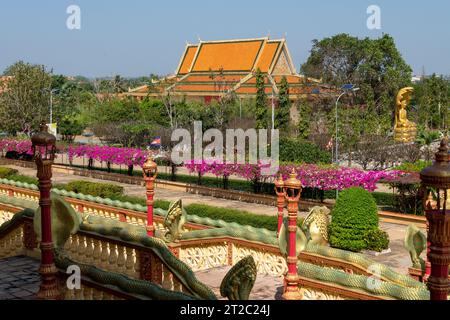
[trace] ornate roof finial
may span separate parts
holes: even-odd
[[[448,141],[448,137],[446,133],[445,135],[441,141],[440,144],[438,151],[435,155],[436,162],[449,162],[449,154]]]

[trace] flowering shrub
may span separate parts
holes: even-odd
[[[278,174],[282,174],[284,179],[288,178],[289,174],[295,169],[297,173],[297,177],[302,183],[303,187],[324,190],[341,190],[353,187],[362,187],[369,191],[375,191],[377,183],[381,180],[391,181],[403,175],[401,171],[365,171],[351,168],[328,166],[322,166],[311,164],[304,164],[300,165],[280,165]],[[148,152],[144,150],[133,148],[122,148],[106,146],[89,145],[69,146],[59,151],[67,154],[70,161],[75,158],[86,157],[92,161],[94,160],[110,164],[123,165],[130,167],[137,166],[142,166],[146,159]],[[227,179],[232,175],[237,176],[257,184],[274,176],[266,176],[262,175],[262,170],[270,164],[262,162],[256,164],[226,164],[205,160],[200,161],[190,161],[183,164],[192,173],[196,173],[201,177],[208,173]],[[0,142],[0,148],[3,152],[14,151],[31,155],[32,153],[30,140],[1,139]]]
[[[89,145],[71,146],[63,148],[59,148],[59,152],[67,153],[70,161],[71,161],[75,158],[86,157],[90,159],[102,162],[108,162],[112,164],[131,166],[142,166],[146,159],[148,153],[144,150],[133,148],[122,148],[105,146]],[[0,142],[0,150],[5,153],[14,151],[20,154],[27,153],[25,154],[32,155],[32,145],[30,140],[1,139]]]
[[[0,151],[1,149],[4,153],[11,152],[16,152],[20,154],[24,154],[31,155],[33,154],[31,146],[32,146],[32,144],[30,140],[19,140],[7,139],[3,139],[1,140],[0,141]]]
[[[83,145],[79,146],[69,146],[67,149],[67,154],[70,161],[77,157],[87,157],[87,158],[102,162],[119,165],[134,166],[142,166],[145,161],[147,157],[147,152],[143,150],[134,148],[122,148],[105,146],[87,145]]]
[[[369,191],[375,191],[377,183],[381,180],[389,181],[403,174],[401,171],[367,171],[351,168],[326,166],[326,167],[309,164],[301,165],[280,165],[278,174],[282,174],[284,179],[288,178],[293,169],[297,172],[297,177],[302,183],[303,187],[325,190],[340,190],[347,189],[351,187],[362,187]],[[214,162],[211,163],[203,161],[196,163],[190,160],[183,165],[192,173],[198,173],[202,176],[208,172],[217,176],[223,176],[227,177],[234,175],[250,181],[260,181],[268,178],[261,174],[261,169],[269,165],[264,163],[252,164],[222,164]],[[271,179],[277,175],[269,176]]]

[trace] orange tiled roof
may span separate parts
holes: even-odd
[[[224,86],[212,84],[180,84],[175,87],[174,90],[176,92],[215,92],[219,93],[219,91],[224,90],[228,90],[232,88],[232,86],[230,85],[224,85]]]
[[[192,63],[197,52],[198,46],[196,45],[190,45],[192,46],[188,46],[186,50],[178,72],[179,75],[187,74],[190,70]]]
[[[272,64],[275,57],[275,55],[281,43],[281,41],[272,41],[266,43],[255,67],[255,69],[258,68],[263,72],[268,72]]]
[[[188,82],[239,82],[243,77],[243,75],[221,75],[217,74],[211,75],[200,75],[192,74],[194,75],[190,75],[182,80],[183,83]]]
[[[254,40],[231,41],[223,42],[205,42],[200,44],[191,72],[198,72],[217,71],[221,70],[226,71],[251,71],[255,63],[257,57],[265,41],[261,39],[256,39]]]

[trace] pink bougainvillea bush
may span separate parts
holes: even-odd
[[[365,171],[352,168],[328,166],[321,166],[308,164],[298,165],[281,165],[277,174],[268,177],[262,175],[262,168],[268,165],[263,163],[255,164],[226,164],[213,162],[213,163],[202,161],[189,161],[183,165],[192,173],[197,173],[202,176],[209,173],[219,176],[224,176],[228,177],[232,175],[251,181],[257,180],[261,181],[281,174],[285,180],[294,169],[297,174],[297,178],[302,182],[303,187],[325,190],[341,190],[358,186],[362,187],[369,191],[374,191],[376,188],[376,184],[382,180],[389,181],[398,177],[404,173],[400,171]]]
[[[25,153],[29,155],[33,154],[31,146],[32,146],[32,144],[30,140],[21,140],[7,139],[3,139],[1,140],[0,141],[0,150],[5,153],[10,152],[16,152],[20,154],[24,154]]]
[[[265,177],[262,173],[264,168],[270,165],[264,161],[257,164],[227,164],[203,160],[185,162],[184,166],[189,172],[198,174],[200,178],[208,173],[226,179],[233,175],[253,182],[269,181],[280,173],[285,180],[294,169],[297,174],[297,178],[302,182],[303,187],[324,190],[341,190],[353,187],[362,187],[369,191],[374,191],[378,182],[383,181],[392,181],[406,174],[401,171],[368,171],[352,168],[329,166],[322,166],[310,164],[294,165],[281,165],[277,174]],[[74,146],[70,145],[59,150],[67,155],[70,161],[74,159],[83,157],[105,163],[129,166],[142,166],[148,156],[148,151],[135,148],[123,148],[93,145],[84,145]],[[31,140],[0,139],[0,151],[7,152],[13,151],[32,155]]]
[[[74,146],[70,145],[66,147],[59,148],[59,152],[66,153],[71,161],[75,158],[79,158],[84,157],[98,161],[119,165],[134,166],[142,166],[146,159],[148,153],[147,151],[135,148],[122,148],[105,146],[91,145],[84,145]],[[26,153],[32,156],[31,141],[29,140],[2,139],[0,142],[0,150],[4,152],[4,153],[14,151],[20,154]]]
[[[105,146],[87,145],[82,145],[80,146],[69,146],[67,149],[67,154],[70,159],[84,157],[98,161],[103,162],[119,165],[132,166],[142,166],[145,161],[147,157],[148,152],[140,149],[132,148],[122,148]]]

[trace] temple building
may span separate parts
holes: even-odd
[[[129,90],[122,95],[142,99],[148,96],[154,97],[169,94],[173,97],[185,97],[190,100],[195,100],[207,103],[228,94],[232,94],[241,99],[254,97],[257,91],[255,73],[259,69],[265,77],[265,90],[269,98],[278,94],[281,79],[285,76],[289,85],[289,92],[291,101],[307,98],[313,98],[320,94],[332,94],[333,90],[319,80],[305,77],[299,74],[296,70],[285,39],[272,40],[267,37],[262,38],[213,41],[201,41],[197,44],[187,44],[174,75],[165,78],[150,85],[146,85]]]

